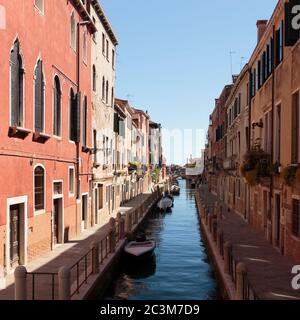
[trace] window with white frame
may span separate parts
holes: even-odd
[[[75,171],[74,167],[70,167],[69,170],[69,193],[70,195],[74,195],[75,191]]]
[[[34,205],[35,211],[45,210],[45,171],[43,167],[41,166],[37,166],[34,171]]]

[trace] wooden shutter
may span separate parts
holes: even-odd
[[[87,98],[85,95],[83,103],[83,112],[82,116],[83,122],[83,145],[86,146],[87,144]]]
[[[115,133],[119,133],[119,117],[117,113],[114,113],[114,131]]]
[[[81,96],[81,92],[78,92],[74,101],[74,111],[75,109],[73,122],[74,128],[74,141],[78,143],[80,142],[80,112]]]
[[[42,63],[42,62],[43,61],[39,60],[36,68],[35,75],[35,131],[38,132],[43,132],[43,124],[44,110],[43,85],[43,84]]]
[[[16,41],[10,57],[11,63],[11,125],[14,126],[19,126],[20,124],[20,118],[19,109],[21,96],[20,95],[20,70],[19,49],[19,43]]]
[[[299,93],[295,93],[292,98],[292,149],[291,160],[292,164],[297,164],[298,162],[298,148],[299,140],[298,136],[299,132]]]

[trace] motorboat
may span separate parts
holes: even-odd
[[[166,211],[171,209],[173,206],[173,201],[171,197],[169,196],[165,196],[158,202],[157,207],[161,210]]]
[[[136,241],[129,242],[125,247],[124,250],[126,254],[132,258],[139,260],[142,260],[147,259],[152,257],[155,249],[156,247],[156,242],[153,240],[147,240],[145,236],[143,235],[144,236],[137,237]]]

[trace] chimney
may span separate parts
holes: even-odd
[[[257,43],[259,43],[266,30],[268,22],[268,20],[258,20],[257,23]]]

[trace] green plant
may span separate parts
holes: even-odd
[[[152,181],[153,183],[157,184],[159,181],[160,170],[158,168],[154,169],[154,170],[151,175]]]
[[[287,185],[290,186],[292,185],[296,177],[296,174],[298,170],[298,167],[296,166],[287,166],[289,167],[284,168],[282,172],[281,176],[284,180]]]
[[[246,154],[244,158],[244,163],[240,167],[240,171],[241,173],[247,181],[249,185],[254,185],[258,183],[260,178],[270,176],[271,174],[270,155],[266,153],[261,149],[260,144],[255,144]]]

